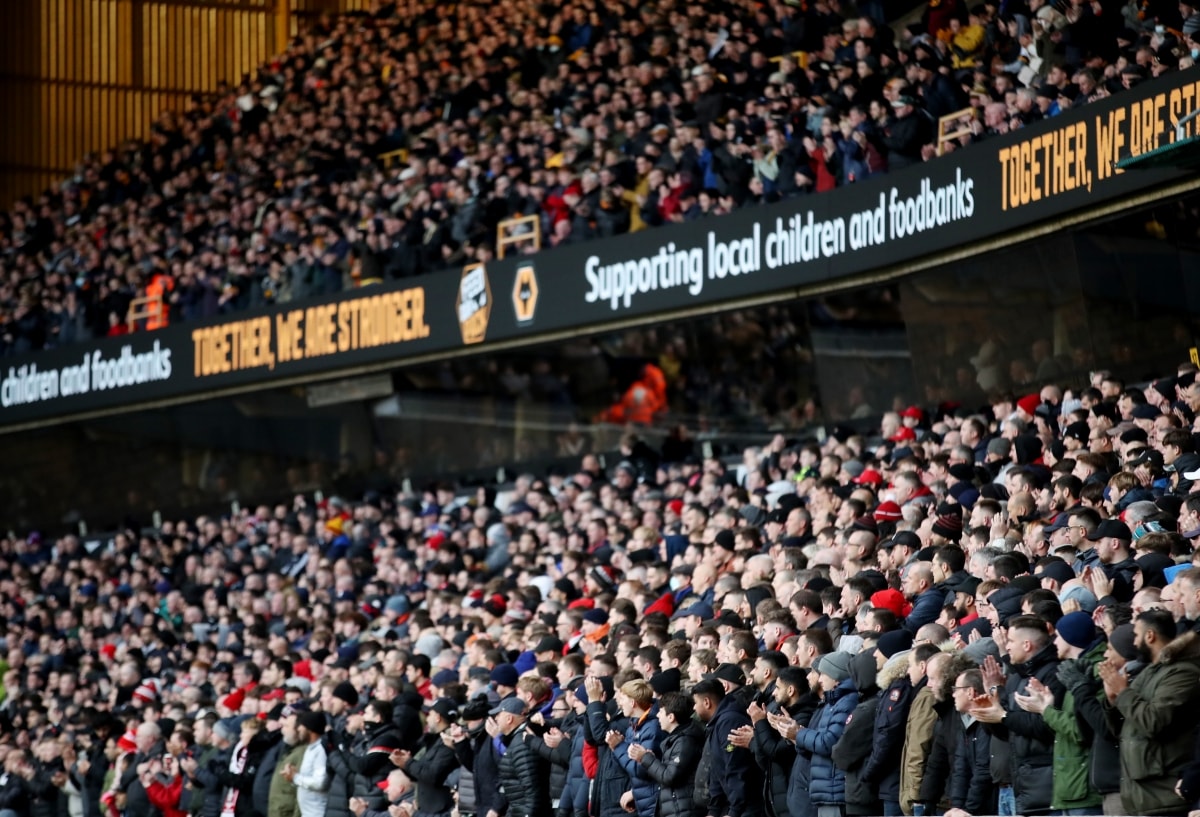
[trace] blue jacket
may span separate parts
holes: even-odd
[[[809,773],[809,791],[811,804],[819,806],[845,804],[845,774],[832,761],[833,747],[842,736],[847,722],[857,705],[859,697],[851,679],[847,678],[825,696],[824,701],[815,712],[808,728],[799,730],[796,736],[796,745],[800,753],[807,753],[811,759]]]
[[[706,726],[706,744],[710,761],[708,814],[720,817],[756,817],[762,813],[762,799],[757,782],[758,771],[751,750],[732,746],[728,737],[732,730],[753,724],[742,708],[736,695],[727,695],[720,703],[713,717]]]
[[[945,602],[945,591],[932,587],[914,599],[913,608],[909,615],[904,619],[903,627],[911,633],[915,634],[918,629],[925,624],[936,621]]]
[[[657,755],[660,749],[660,727],[657,719],[658,707],[654,706],[638,723],[629,719],[629,725],[625,731],[623,741],[612,752],[629,777],[635,805],[635,811],[638,817],[655,817],[659,785],[648,773],[645,765],[634,761],[628,755],[629,744],[639,744]]]
[[[585,716],[581,716],[574,723],[570,732],[571,738],[570,760],[563,789],[560,798],[560,811],[576,814],[586,813],[590,786],[590,782],[586,775],[583,763],[583,753],[585,728],[583,722]]]

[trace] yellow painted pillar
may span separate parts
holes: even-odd
[[[292,0],[275,0],[275,41],[273,51],[277,54],[282,53],[286,48],[291,36],[291,19],[292,15],[291,4]]]

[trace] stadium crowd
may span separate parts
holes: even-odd
[[[325,17],[257,73],[156,121],[150,136],[83,159],[72,177],[0,217],[0,351],[18,353],[126,332],[127,307],[136,296],[162,296],[167,306],[140,324],[144,328],[342,290],[356,283],[415,275],[491,257],[498,222],[525,213],[539,216],[550,246],[700,219],[743,206],[824,191],[931,158],[935,119],[971,106],[976,112],[964,144],[1081,106],[1158,74],[1194,64],[1200,20],[1193,0],[1069,0],[929,0],[923,19],[895,36],[879,0],[751,3],[745,0],[543,4],[527,0],[441,4],[407,0],[375,3],[372,13]]]
[[[318,501],[301,494],[286,503],[132,530],[91,548],[72,536],[0,540],[0,817],[367,817],[456,814],[483,817],[654,817],[1035,814],[1187,814],[1200,804],[1200,573],[1193,541],[1200,535],[1200,456],[1196,441],[1200,372],[1190,364],[1142,389],[1100,372],[1085,388],[996,395],[978,411],[952,406],[887,413],[873,434],[766,440],[735,462],[705,459],[680,440],[654,451],[631,432],[610,469],[585,453],[573,474],[519,477],[512,486],[460,495],[441,483],[414,497],[388,489]]]

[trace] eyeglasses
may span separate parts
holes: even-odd
[[[974,691],[974,688],[970,686],[955,686],[952,690],[959,691]]]

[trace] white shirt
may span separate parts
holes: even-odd
[[[327,764],[327,754],[321,741],[317,740],[307,746],[299,768],[293,780],[297,788],[297,799],[301,817],[324,817],[328,797],[327,792],[330,782]]]

